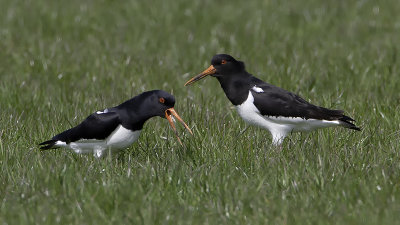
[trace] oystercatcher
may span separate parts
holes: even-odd
[[[217,78],[228,99],[235,105],[238,112],[245,122],[269,130],[272,136],[272,143],[279,146],[290,132],[305,131],[310,131],[315,129],[336,126],[341,126],[355,130],[361,130],[353,123],[354,119],[346,116],[342,110],[333,110],[313,105],[297,95],[283,89],[267,83],[253,76],[245,70],[245,64],[226,54],[218,54],[213,57],[211,61],[211,66],[201,73],[189,80],[185,85],[189,85],[209,75]]]
[[[173,121],[173,117],[180,121],[188,131],[192,134],[191,130],[176,112],[174,109],[175,99],[173,95],[161,90],[154,90],[145,92],[112,108],[107,108],[102,111],[97,111],[86,118],[82,123],[55,136],[50,140],[40,143],[42,150],[63,147],[71,149],[76,153],[93,153],[95,157],[102,157],[108,152],[114,152],[126,148],[138,139],[145,122],[152,117],[159,116],[167,119],[175,133],[180,143],[182,144],[179,138]]]

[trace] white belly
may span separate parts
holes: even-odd
[[[133,131],[129,130],[125,128],[121,125],[119,125],[115,131],[106,139],[106,143],[108,148],[110,147],[116,149],[123,149],[129,146],[133,143],[139,138],[141,130]]]
[[[116,152],[123,149],[128,147],[132,144],[139,138],[141,130],[136,131],[132,131],[125,128],[120,124],[105,140],[89,139],[83,139],[75,142],[71,142],[68,144],[64,142],[60,141],[56,141],[56,146],[69,148],[75,152],[80,154],[84,154],[93,153],[97,157],[101,157],[109,151]]]
[[[255,106],[254,104],[254,98],[250,90],[249,95],[245,102],[240,105],[236,106],[238,112],[245,122],[249,123],[249,124],[258,126],[265,129],[269,130],[273,138],[273,144],[280,144],[283,140],[286,135],[291,132],[304,131],[309,131],[320,128],[333,126],[340,125],[339,121],[334,121],[311,119],[305,119],[298,117],[287,117],[263,116]]]

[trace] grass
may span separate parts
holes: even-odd
[[[92,1],[12,1],[2,0],[0,7],[0,224],[7,224],[313,224],[400,224],[400,84],[398,51],[400,44],[400,4],[396,0],[380,1],[273,1]],[[299,94],[313,103],[327,107],[343,109],[364,129],[360,133],[338,128],[327,129],[307,134],[294,134],[284,142],[283,151],[278,151],[272,146],[268,132],[252,127],[241,133],[246,127],[224,95],[216,79],[208,78],[189,87],[182,87],[189,78],[205,69],[214,53],[228,53],[246,62],[247,70],[261,79]],[[83,156],[60,150],[40,153],[36,144],[78,123],[92,112],[117,104],[146,90],[162,89],[174,94],[177,99],[176,109],[194,130],[194,137],[182,133],[185,147],[179,145],[165,120],[156,117],[147,123],[139,141],[117,156],[98,160],[91,156]]]

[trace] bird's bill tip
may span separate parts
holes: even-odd
[[[189,133],[193,135],[193,134],[190,128],[189,127],[177,113],[174,109],[175,108],[170,108],[165,111],[165,116],[174,132],[180,144],[182,145],[182,143],[178,135],[178,133],[175,126],[173,117],[175,117],[179,122],[183,124],[185,128],[189,131]]]
[[[209,75],[215,74],[216,72],[216,70],[212,64],[211,66],[210,66],[205,70],[201,73],[197,75],[188,81],[186,82],[184,86],[187,86],[205,77]]]

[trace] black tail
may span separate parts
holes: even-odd
[[[42,150],[46,150],[54,148],[58,148],[56,147],[54,147],[56,142],[58,141],[56,140],[50,140],[43,142],[38,145],[42,146],[39,148]]]
[[[315,112],[319,112],[321,116],[320,115],[321,119],[332,120],[339,120],[341,125],[342,126],[346,128],[355,130],[360,131],[361,129],[354,124],[352,123],[356,121],[355,120],[345,115],[343,110],[333,110],[321,107],[317,107],[319,108],[319,110]]]
[[[342,126],[344,126],[346,128],[355,130],[360,131],[361,131],[361,129],[351,122],[355,122],[355,120],[343,114],[341,118],[338,120],[342,122]]]

